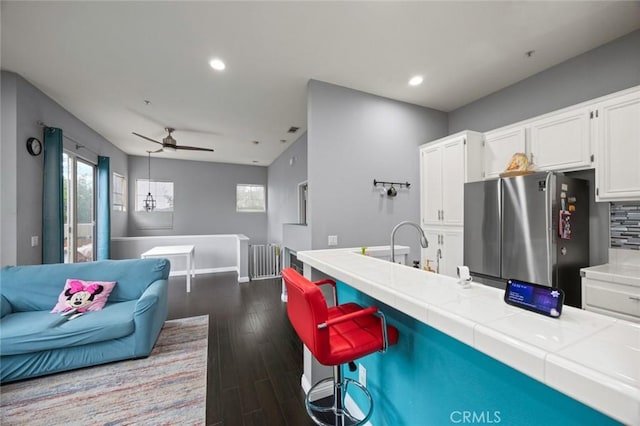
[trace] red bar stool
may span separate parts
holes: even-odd
[[[282,272],[288,295],[287,308],[288,316],[299,337],[321,364],[333,366],[334,377],[320,381],[309,390],[305,399],[305,403],[308,414],[316,424],[324,426],[364,424],[369,420],[373,412],[373,400],[368,390],[359,382],[342,376],[341,364],[349,363],[355,367],[352,361],[377,351],[385,352],[388,346],[396,344],[398,339],[398,330],[391,326],[387,326],[385,316],[375,307],[364,308],[354,303],[338,304],[336,290],[336,284],[333,280],[310,281],[291,268],[285,268]],[[357,419],[344,407],[344,397],[350,384],[359,388],[369,400],[369,408],[363,419]],[[328,381],[333,381],[334,392],[333,397],[333,406],[325,407],[314,404],[310,399],[313,391]],[[327,284],[333,287],[335,306],[329,308],[319,286]],[[329,415],[336,423],[325,423]]]

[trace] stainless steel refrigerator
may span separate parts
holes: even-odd
[[[563,289],[565,293],[565,304],[577,307],[581,306],[581,286],[579,269],[589,265],[589,192],[588,181],[567,177],[560,173],[540,172],[527,175],[466,183],[464,189],[464,264],[468,266],[475,280],[504,288],[505,281],[510,278]]]

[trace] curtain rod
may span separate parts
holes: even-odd
[[[89,151],[97,156],[102,156],[85,145],[81,143],[69,136],[67,136],[63,131],[63,138],[65,138],[75,143],[75,149],[77,150],[81,148],[86,150]],[[37,121],[37,125],[41,127],[46,128],[53,127],[48,125],[41,121]]]

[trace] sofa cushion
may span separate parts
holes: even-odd
[[[55,304],[59,294],[67,279],[72,278],[89,281],[113,281],[118,283],[109,297],[109,302],[120,302],[138,299],[150,284],[155,281],[168,278],[170,267],[169,260],[161,258],[151,258],[149,259],[110,260],[92,262],[86,262],[71,264],[54,264],[4,267],[0,272],[0,281],[2,285],[2,294],[11,305],[13,312],[50,310]]]
[[[72,320],[58,314],[54,314],[44,311],[21,312],[8,314],[0,320],[2,343],[0,347],[0,356],[13,355],[82,345],[124,337],[134,332],[135,327],[133,318],[136,301],[132,301],[107,304],[102,311],[89,312]]]
[[[51,312],[56,313],[64,312],[72,310],[77,310],[78,312],[95,311],[103,309],[111,292],[116,284],[115,282],[93,281],[88,281],[72,279],[67,279],[66,283],[59,296],[57,303]]]

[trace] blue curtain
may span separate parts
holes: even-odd
[[[110,205],[109,201],[110,189],[110,172],[109,157],[99,156],[98,163],[97,200],[97,228],[96,232],[97,236],[97,253],[96,260],[104,260],[110,258]]]
[[[64,259],[63,225],[64,221],[63,208],[63,180],[62,169],[63,147],[63,135],[61,129],[46,127],[44,131],[44,161],[43,184],[43,217],[42,264],[63,263]]]

